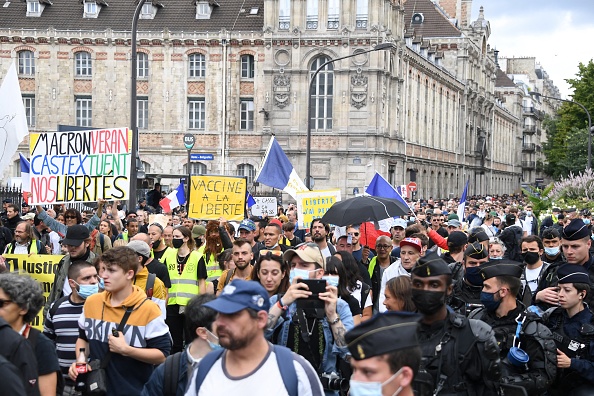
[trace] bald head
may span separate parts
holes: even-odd
[[[381,236],[376,239],[376,249],[377,255],[380,260],[384,260],[388,258],[391,252],[392,248],[392,243],[391,239],[387,236]]]
[[[138,233],[131,238],[132,241],[137,240],[143,241],[143,242],[147,243],[147,245],[151,246],[151,243],[149,235],[145,233]]]

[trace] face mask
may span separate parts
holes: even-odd
[[[377,382],[365,382],[353,380],[351,379],[349,382],[350,386],[350,390],[349,395],[354,396],[382,396],[382,387],[386,385],[399,375],[402,370],[403,369],[399,369],[396,373],[383,383]],[[402,391],[402,386],[400,386],[393,395],[394,396],[398,395]]]
[[[292,285],[294,278],[299,277],[302,279],[309,279],[309,271],[295,268],[290,271],[289,281]]]
[[[590,219],[583,219],[584,224],[589,225],[591,221]]]
[[[98,284],[100,289],[103,290],[105,289],[104,279],[103,278],[99,278],[99,282]]]
[[[521,254],[522,258],[525,263],[530,265],[534,264],[538,262],[540,258],[538,252],[530,252],[530,251]]]
[[[492,293],[485,292],[481,292],[480,299],[481,303],[484,305],[487,310],[492,312],[496,310],[499,306],[501,302],[501,300],[495,300],[495,296],[499,291],[498,289],[496,292]]]
[[[180,249],[184,242],[183,238],[173,238],[172,241],[172,246],[176,249]]]
[[[160,246],[161,240],[158,240],[152,243],[152,247],[153,249],[157,249]]]
[[[492,260],[496,260],[503,259],[502,255],[501,257],[491,257],[488,259]]]
[[[99,292],[99,284],[89,285],[79,285],[79,284],[75,282],[76,283],[78,287],[77,292],[80,297],[84,299],[86,299],[90,296]]]
[[[480,274],[481,269],[478,265],[474,267],[467,267],[465,270],[465,277],[466,279],[471,285],[476,286],[480,286],[483,284],[483,280]]]
[[[560,251],[560,247],[546,247],[544,248],[546,255],[547,255],[551,257],[556,256]]]
[[[214,334],[207,330],[206,330],[209,336],[216,340],[216,342],[210,341],[207,337],[207,342],[212,350],[221,349],[222,347],[220,346],[218,337],[214,335]]]
[[[530,211],[526,211],[526,216],[530,217],[531,215],[532,217],[532,212]]]
[[[327,275],[329,276],[324,276],[321,278],[327,281],[328,285],[336,287],[338,287],[339,281],[339,276],[331,275]]]
[[[412,300],[420,313],[427,315],[431,315],[434,314],[442,308],[445,304],[445,292],[426,291],[424,290],[412,289]]]

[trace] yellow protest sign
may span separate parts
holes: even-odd
[[[40,283],[42,287],[43,291],[44,300],[47,300],[54,282],[54,276],[58,269],[59,264],[63,256],[61,255],[39,255],[13,254],[4,255],[6,261],[6,265],[9,271],[27,274]],[[34,327],[42,331],[43,329],[43,304],[42,308],[31,324]]]
[[[242,177],[223,176],[201,175],[191,177],[191,187],[188,217],[196,219],[210,220],[222,217],[228,220],[236,221],[240,221],[244,219],[245,215],[247,183],[246,179]]]
[[[341,200],[341,194],[340,189],[332,189],[330,190],[318,190],[296,193],[298,213],[301,215],[298,218],[298,227],[304,229],[309,229],[313,219],[322,217],[333,204]]]

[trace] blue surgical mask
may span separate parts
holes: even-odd
[[[211,332],[207,330],[206,330],[209,336],[216,340],[216,342],[214,342],[210,340],[207,338],[207,342],[212,350],[222,349],[222,346],[220,346],[218,337],[216,336]]]
[[[395,378],[399,375],[402,370],[401,368],[392,376],[387,380],[382,383],[378,382],[367,382],[352,380],[352,378],[349,382],[350,386],[349,396],[382,396],[382,387],[391,382]],[[392,396],[398,395],[401,391],[403,387],[399,387],[396,391]]]
[[[98,282],[99,287],[101,290],[105,290],[105,288],[104,279],[100,277],[99,278],[99,284]]]
[[[532,217],[532,211],[526,211],[526,216],[530,217],[531,215]]]
[[[498,289],[496,292],[492,293],[485,292],[481,292],[480,299],[481,303],[484,305],[487,310],[487,311],[494,312],[499,306],[501,302],[501,300],[495,300],[495,296],[499,291]]]
[[[501,256],[499,257],[489,257],[490,260],[499,260],[504,258]]]
[[[80,297],[84,299],[86,299],[90,296],[99,292],[99,284],[87,285],[81,285],[75,282],[76,283],[78,287],[77,292]]]
[[[584,219],[582,219],[584,223],[584,224],[589,225],[591,222],[591,220],[586,218]]]
[[[294,278],[299,277],[302,279],[309,279],[309,275],[310,271],[299,269],[293,268],[295,269],[291,269],[289,279],[289,281],[292,285]]]
[[[336,287],[338,287],[339,281],[339,276],[331,275],[326,275],[328,276],[323,276],[322,279],[326,280],[328,284],[328,285]]]
[[[465,270],[465,277],[466,279],[471,285],[476,286],[480,286],[483,284],[483,280],[481,276],[480,272],[482,268],[478,266],[474,266],[476,267],[467,267]]]
[[[558,246],[556,247],[546,247],[544,248],[545,252],[546,255],[550,257],[556,256],[560,251],[560,247]]]

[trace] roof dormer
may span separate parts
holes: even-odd
[[[143,6],[141,11],[140,18],[141,19],[154,19],[158,10],[158,9],[163,7],[163,4],[157,1],[153,0],[154,1],[146,1]]]
[[[82,0],[84,8],[83,18],[97,18],[102,8],[109,5],[103,0]]]
[[[46,5],[52,5],[51,1],[49,0],[26,0],[27,6],[27,11],[26,16],[29,17],[40,17]]]
[[[195,5],[196,3],[196,19],[209,19],[215,6],[220,6],[215,0],[196,0]]]

